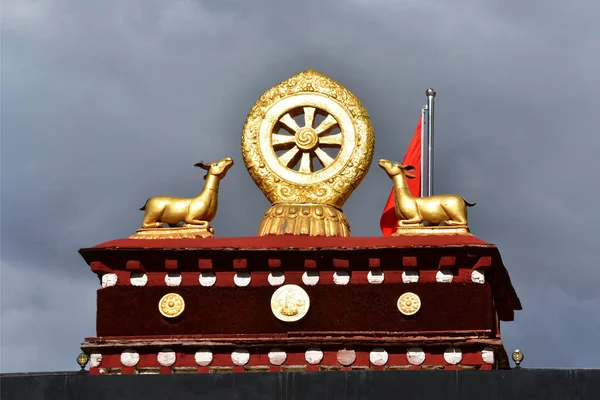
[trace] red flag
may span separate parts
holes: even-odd
[[[414,167],[414,171],[410,171],[417,177],[412,179],[407,179],[408,186],[410,191],[413,196],[420,197],[421,193],[420,187],[421,175],[421,167],[422,147],[421,138],[422,118],[420,118],[413,136],[402,163],[404,165],[410,165]],[[396,231],[398,220],[395,213],[395,192],[393,186],[391,192],[382,214],[380,222],[380,227],[384,236],[389,236]]]

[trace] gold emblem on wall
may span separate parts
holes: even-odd
[[[416,314],[420,310],[421,306],[421,301],[418,295],[411,292],[406,292],[400,296],[397,302],[397,306],[399,310],[402,314],[407,315],[407,316]]]
[[[281,287],[274,292],[271,298],[271,309],[276,318],[285,322],[293,322],[298,321],[304,317],[307,314],[310,307],[310,299],[306,291],[299,286],[290,284]]]
[[[286,234],[320,236],[350,236],[350,227],[341,207],[366,174],[372,161],[374,146],[374,134],[368,114],[354,94],[333,80],[313,70],[307,70],[294,76],[265,92],[258,100],[249,113],[242,134],[242,153],[247,169],[255,182],[273,205],[265,214],[258,235]]]
[[[159,310],[162,315],[167,318],[173,318],[177,317],[182,314],[185,308],[185,304],[184,300],[182,296],[176,293],[168,293],[161,298],[158,305]]]

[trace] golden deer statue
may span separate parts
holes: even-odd
[[[193,166],[207,170],[207,174],[204,178],[206,181],[203,191],[195,198],[181,198],[169,196],[159,196],[149,198],[140,210],[145,211],[142,227],[143,229],[160,228],[163,222],[173,225],[183,221],[186,223],[186,227],[192,227],[209,229],[210,223],[217,213],[219,181],[224,178],[227,172],[233,165],[233,160],[228,157],[221,160],[205,164],[201,161]]]
[[[388,175],[393,180],[395,191],[395,211],[399,220],[398,227],[415,226],[422,226],[424,221],[434,224],[442,222],[448,226],[463,227],[468,227],[467,212],[467,207],[475,206],[475,203],[470,203],[461,196],[452,194],[437,195],[425,197],[416,197],[412,196],[408,188],[406,178],[414,178],[416,176],[407,171],[415,169],[412,166],[404,165],[384,159],[381,159],[378,164]]]

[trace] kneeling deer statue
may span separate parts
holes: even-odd
[[[233,165],[233,160],[228,157],[221,160],[209,163],[198,162],[195,166],[207,170],[207,174],[204,178],[206,181],[203,191],[196,198],[181,198],[169,196],[160,196],[149,198],[140,210],[145,211],[142,228],[157,228],[161,227],[162,223],[175,224],[183,221],[189,226],[205,228],[209,228],[210,223],[216,214],[218,202],[218,190],[220,180],[224,178],[227,172]]]
[[[424,221],[434,224],[442,222],[449,226],[462,226],[466,227],[468,225],[467,214],[467,207],[475,206],[475,203],[471,203],[460,196],[452,194],[437,195],[425,197],[414,197],[409,191],[406,178],[414,178],[416,176],[407,171],[415,169],[412,166],[404,165],[384,159],[381,159],[378,164],[388,175],[393,180],[395,191],[395,211],[399,220],[398,226],[421,226]]]

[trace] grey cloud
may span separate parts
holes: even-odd
[[[594,258],[594,238],[599,237],[599,213],[594,210],[598,180],[600,140],[592,132],[599,125],[596,70],[600,70],[599,29],[592,18],[600,9],[595,2],[436,1],[264,2],[140,1],[136,2],[70,1],[47,3],[21,0],[5,3],[2,25],[2,137],[1,158],[2,198],[2,371],[72,369],[80,340],[94,334],[94,290],[99,284],[75,250],[131,234],[141,222],[139,208],[148,196],[162,194],[192,195],[202,187],[201,173],[191,166],[197,161],[232,156],[237,163],[222,183],[220,211],[214,222],[219,236],[253,236],[268,203],[246,173],[240,154],[240,135],[248,110],[265,90],[305,68],[318,69],[352,90],[368,109],[376,132],[376,158],[401,159],[412,135],[427,86],[437,89],[435,192],[458,192],[479,205],[470,211],[473,233],[498,245],[525,308],[512,323],[502,324],[506,348],[523,347],[528,366],[597,366],[598,343],[584,324],[599,312],[596,285],[600,277]],[[379,235],[379,217],[392,183],[375,164],[344,208],[356,236]]]

